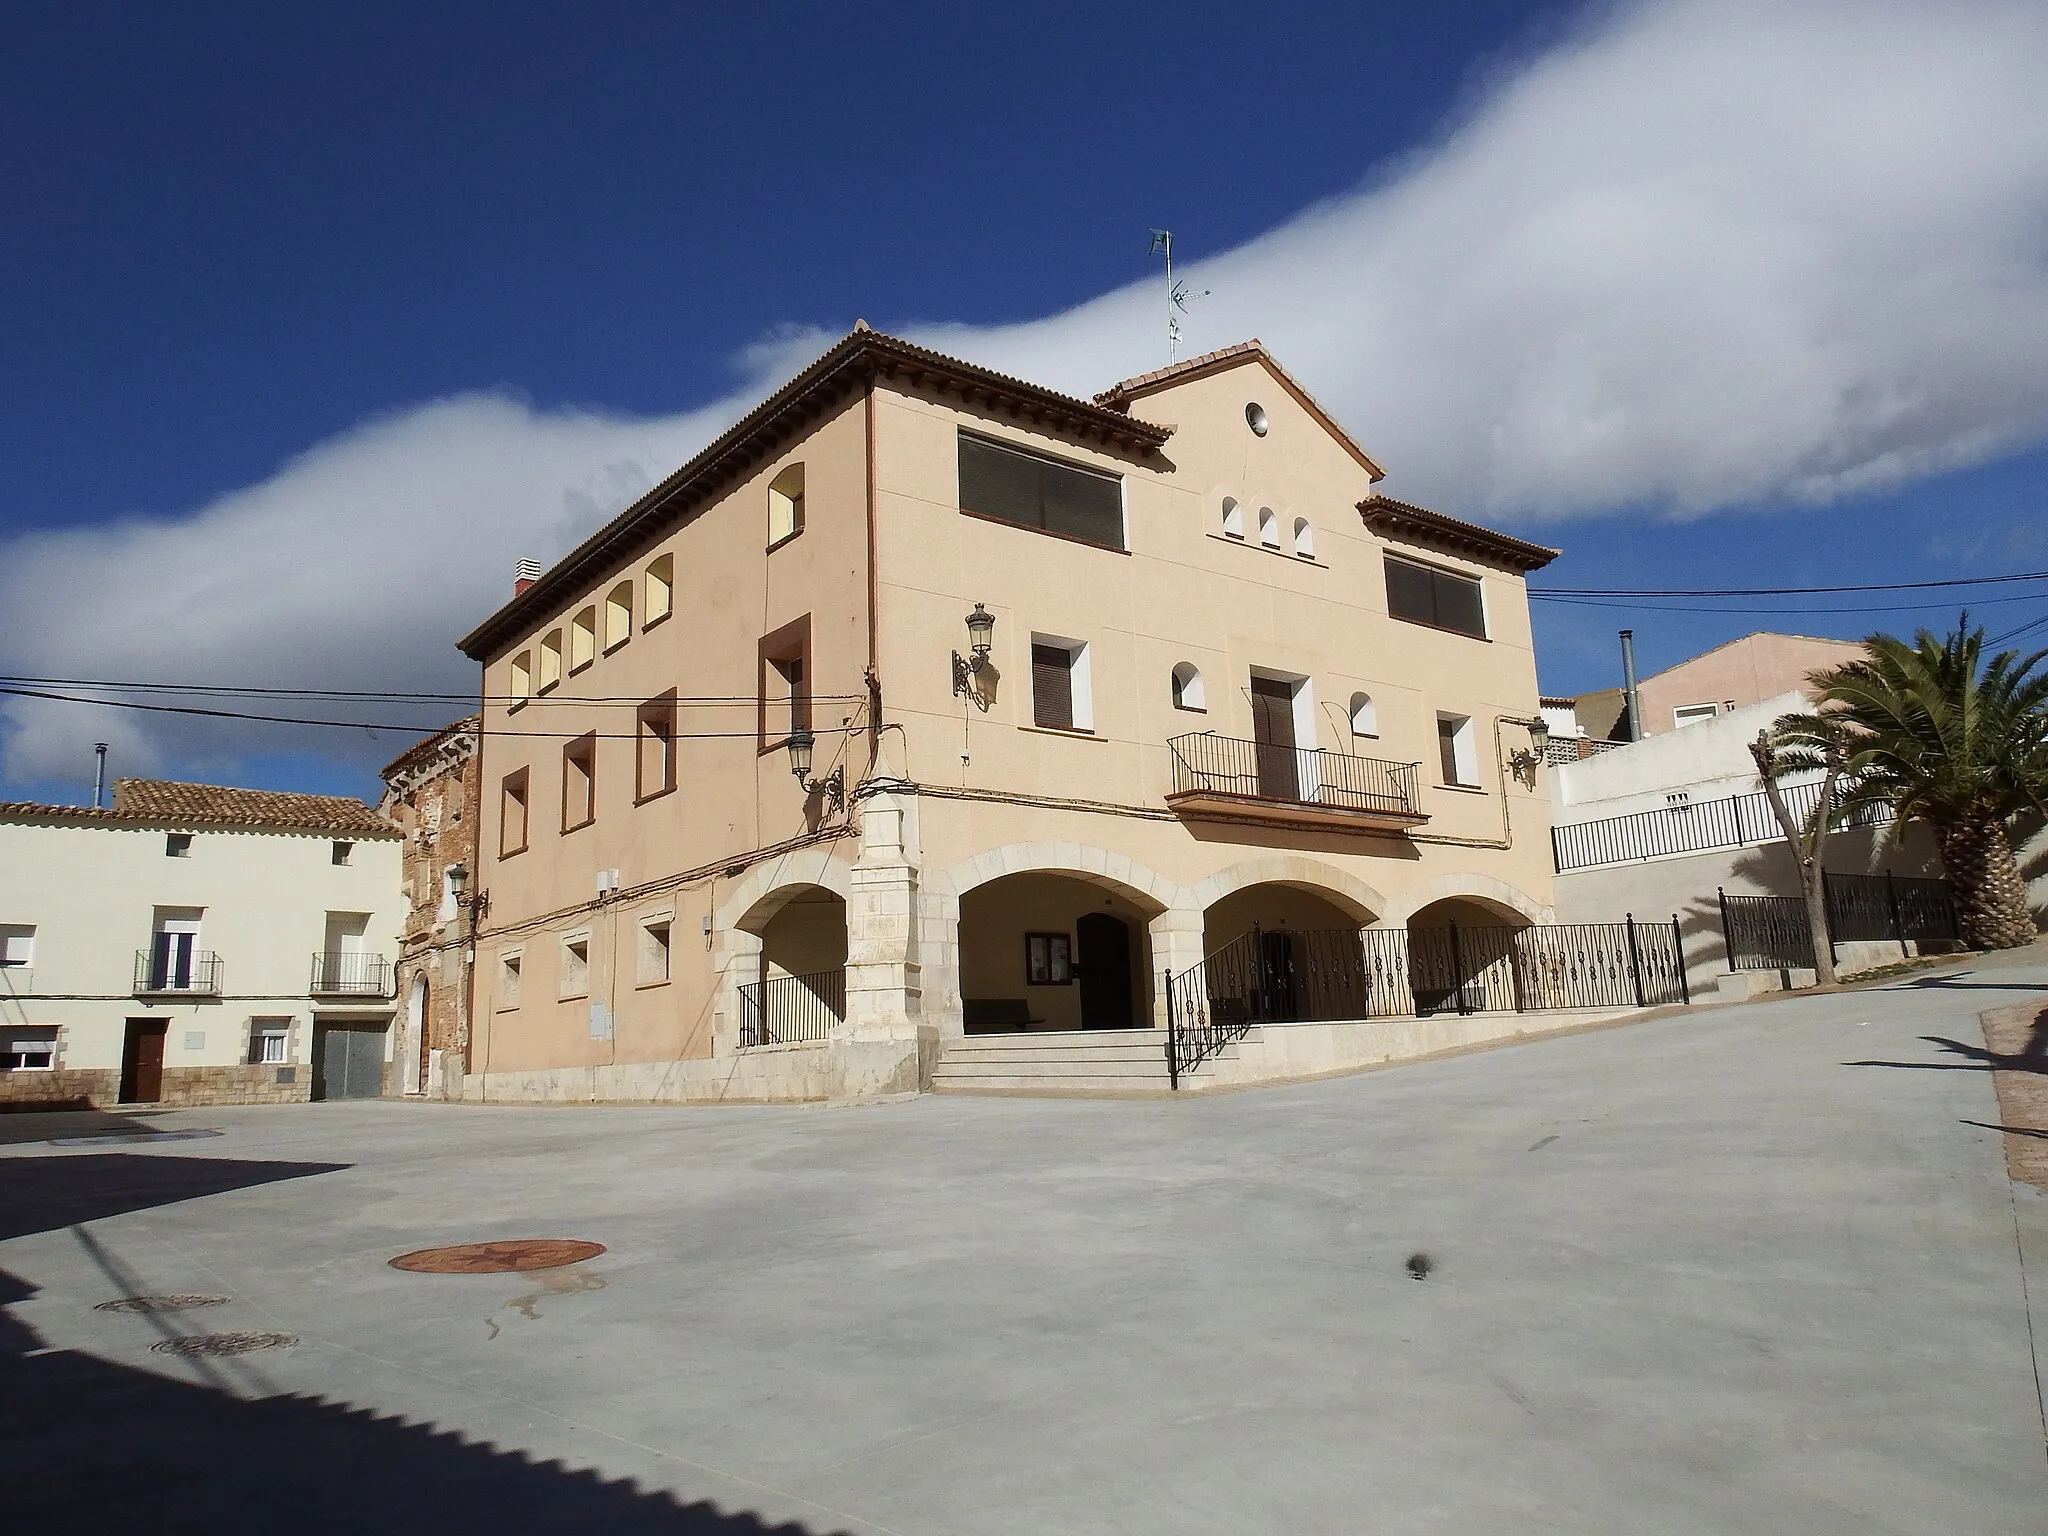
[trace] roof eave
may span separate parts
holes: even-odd
[[[1563,552],[1411,504],[1375,494],[1356,505],[1366,528],[1381,536],[1442,549],[1509,569],[1525,576],[1550,564]]]

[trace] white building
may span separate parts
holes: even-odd
[[[0,803],[0,1103],[54,1104],[277,1102],[381,1094],[391,1053],[391,966],[403,913],[399,833],[359,800],[146,780],[120,780],[111,810]]]

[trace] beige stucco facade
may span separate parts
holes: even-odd
[[[463,642],[485,668],[478,961],[470,1097],[833,1097],[918,1089],[937,1054],[979,1019],[1039,1030],[1164,1023],[1163,975],[1186,970],[1240,926],[1396,925],[1442,911],[1510,925],[1545,919],[1553,901],[1544,780],[1510,770],[1538,701],[1523,573],[1551,553],[1409,507],[1372,527],[1375,466],[1256,348],[1132,386],[1108,408],[1089,406],[859,332]],[[1118,478],[1123,528],[1111,547],[963,511],[958,464],[962,432]],[[1170,741],[1208,734],[1255,752],[1254,677],[1286,697],[1296,793],[1196,801]],[[1389,552],[1481,585],[1485,638],[1389,616],[1384,561]],[[799,785],[790,768],[787,664],[800,654],[817,782],[841,772],[846,803]],[[1411,814],[1389,819],[1353,810],[1331,786],[1376,767],[1398,765]],[[810,1007],[844,981],[822,1041],[756,1041],[762,1008]],[[1068,655],[1072,725],[1036,723],[1033,644]],[[955,653],[970,650],[964,616],[978,604],[995,620],[987,660],[956,690]],[[671,776],[642,713],[673,690],[677,723]],[[1073,975],[1034,980],[1030,936],[1063,936]],[[772,488],[801,480],[801,530],[771,540]],[[594,610],[597,654],[568,672],[578,615]],[[605,644],[607,596],[625,587],[633,612]],[[1439,720],[1459,738],[1459,785],[1447,784]],[[583,763],[594,760],[594,814],[584,821]],[[546,657],[558,632],[566,662],[558,682]]]
[[[21,1058],[21,1046],[50,1041],[50,1056],[0,1073],[0,1101],[54,1105],[294,1101],[313,1096],[323,1037],[338,1028],[357,1032],[387,1061],[392,1005],[387,971],[399,928],[399,842],[394,832],[227,826],[193,821],[146,821],[56,807],[11,806],[0,817],[0,922],[20,963],[0,965],[0,1050]],[[139,1028],[160,1054],[160,1081],[123,1090],[123,1066]],[[190,956],[173,975],[151,974],[153,943],[168,927],[189,935]],[[281,1033],[282,1042],[265,1050],[260,1036]]]
[[[1727,643],[1639,682],[1644,735],[1658,735],[1787,693],[1805,691],[1807,674],[1862,658],[1861,644],[1814,637],[1759,631]]]

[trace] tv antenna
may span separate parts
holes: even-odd
[[[1167,298],[1167,331],[1169,343],[1169,366],[1176,360],[1178,347],[1182,338],[1180,315],[1188,312],[1188,300],[1192,295],[1185,282],[1175,282],[1172,270],[1172,231],[1154,228],[1151,232],[1151,244],[1148,255],[1164,255]],[[1207,296],[1211,290],[1201,290],[1201,296]]]

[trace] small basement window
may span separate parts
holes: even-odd
[[[960,432],[958,439],[959,505],[964,512],[1117,550],[1126,548],[1121,477]]]
[[[1475,578],[1391,556],[1384,558],[1388,606],[1391,617],[1425,624],[1482,639],[1487,638],[1481,582]]]

